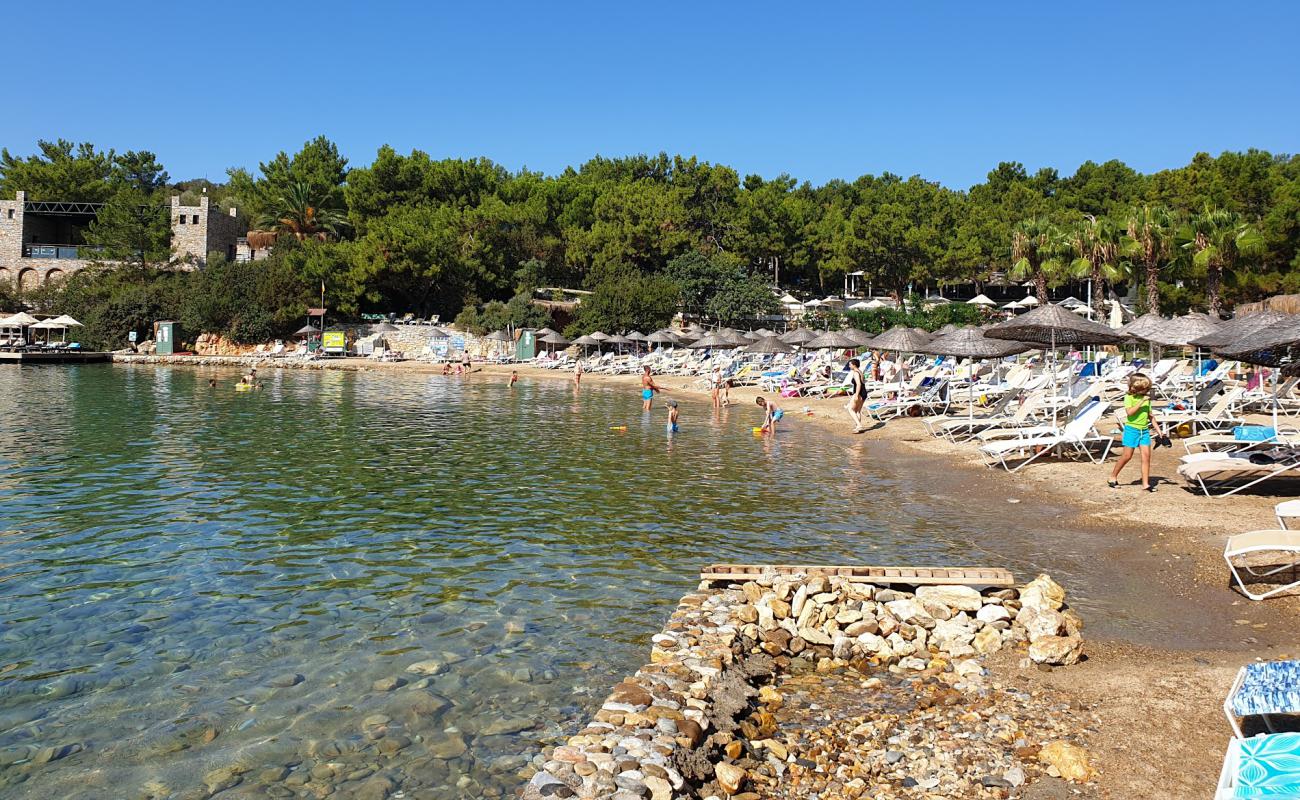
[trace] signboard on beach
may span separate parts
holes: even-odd
[[[346,336],[344,332],[340,331],[327,331],[323,333],[322,346],[325,353],[341,355],[345,354],[346,350]]]

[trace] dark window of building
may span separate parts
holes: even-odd
[[[10,208],[7,212],[7,215],[9,219],[10,219],[14,218],[14,210]]]
[[[186,224],[186,216],[184,215],[180,215],[179,218],[179,224]]]
[[[197,215],[193,215],[192,218],[192,224],[199,224],[199,216]]]

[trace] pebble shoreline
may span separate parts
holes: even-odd
[[[599,800],[628,800],[729,797],[755,800],[761,795],[744,790],[756,776],[740,764],[741,738],[767,751],[783,773],[787,763],[799,768],[799,757],[773,739],[754,739],[775,727],[759,704],[778,705],[781,695],[771,682],[793,671],[878,670],[939,680],[961,691],[984,679],[983,657],[1007,648],[1025,647],[1028,661],[1048,665],[1070,665],[1082,657],[1082,620],[1065,604],[1065,590],[1044,574],[1019,589],[989,589],[982,592],[966,586],[883,587],[836,576],[767,574],[754,581],[701,586],[683,598],[661,632],[653,637],[650,663],[616,686],[583,730],[540,757],[540,768],[518,794],[525,800],[553,797]],[[1089,771],[1063,759],[1056,773],[1086,781]],[[1077,758],[1066,741],[1058,748]]]

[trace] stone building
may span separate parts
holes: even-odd
[[[26,199],[25,192],[18,191],[14,200],[0,200],[0,282],[16,282],[20,289],[30,289],[64,278],[89,266],[94,257],[85,244],[83,233],[97,215],[102,204],[65,201],[35,201]],[[218,253],[233,261],[236,256],[236,243],[247,225],[234,208],[227,214],[212,206],[205,194],[197,206],[181,205],[179,196],[172,196],[170,207],[173,255],[181,269],[203,268],[211,253]]]

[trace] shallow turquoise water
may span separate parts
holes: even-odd
[[[955,507],[919,475],[868,459],[865,448],[826,436],[793,413],[776,441],[751,435],[757,409],[712,410],[684,402],[681,434],[667,436],[662,407],[645,417],[632,390],[529,382],[508,390],[499,379],[296,371],[266,373],[264,392],[233,393],[235,373],[133,366],[0,369],[0,795],[19,798],[185,796],[213,769],[237,765],[245,788],[263,785],[262,768],[291,766],[290,781],[322,763],[343,764],[332,777],[311,779],[348,789],[377,768],[413,797],[483,797],[511,791],[524,760],[543,743],[573,730],[617,678],[643,662],[652,635],[705,562],[727,561],[959,564],[991,560],[1028,571],[1041,551],[988,531],[1005,527],[1006,507]],[[445,665],[430,679],[404,672],[409,663],[433,659]],[[41,765],[37,749],[71,744],[82,749]],[[367,732],[379,726],[404,747],[386,753]],[[408,683],[388,693],[373,684],[395,675]]]

